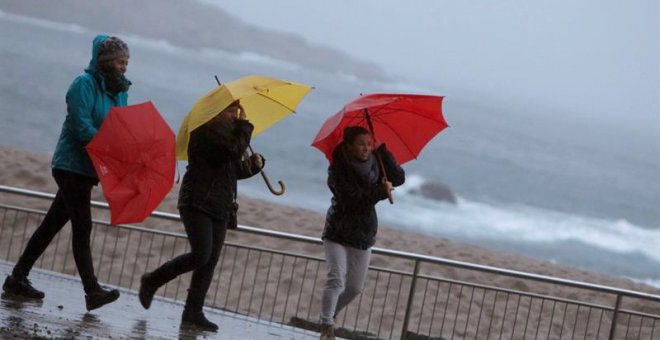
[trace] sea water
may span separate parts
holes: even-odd
[[[428,144],[418,159],[404,165],[408,183],[394,191],[395,204],[380,203],[377,208],[381,223],[422,234],[473,244],[632,279],[660,286],[660,180],[660,138],[657,129],[618,128],[605,122],[584,122],[548,108],[543,114],[525,115],[490,106],[478,98],[451,95],[451,84],[441,84],[448,94],[413,84],[372,82],[347,74],[331,74],[303,67],[292,61],[283,61],[252,53],[231,53],[216,49],[188,49],[175,46],[164,40],[154,40],[132,35],[120,35],[130,45],[131,57],[127,76],[133,83],[128,99],[131,104],[151,100],[176,133],[183,118],[197,98],[216,86],[214,74],[224,82],[251,74],[269,75],[312,85],[316,88],[303,100],[296,113],[255,138],[251,145],[267,159],[267,172],[271,182],[285,181],[287,193],[281,197],[270,194],[259,177],[240,182],[240,194],[325,213],[330,201],[330,193],[326,186],[327,160],[310,144],[325,119],[361,93],[398,92],[447,95],[443,108],[449,127]],[[0,120],[0,144],[40,152],[52,152],[65,114],[64,94],[71,81],[89,62],[94,32],[76,25],[58,23],[0,12]],[[415,190],[430,183],[449,187],[457,197],[456,204],[414,194]],[[185,164],[178,164],[179,171],[184,172]]]

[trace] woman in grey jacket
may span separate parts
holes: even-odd
[[[374,144],[371,134],[363,127],[354,126],[345,128],[342,142],[333,150],[333,160],[328,170],[328,185],[333,195],[327,214],[323,237],[326,260],[327,276],[321,302],[321,339],[334,339],[334,317],[363,290],[370,258],[371,248],[375,243],[378,223],[375,206],[379,201],[386,199],[392,188],[403,184],[405,180],[405,173],[383,143]],[[387,181],[381,169],[377,158],[381,158],[387,177]]]

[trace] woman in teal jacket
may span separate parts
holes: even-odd
[[[72,227],[72,247],[75,261],[84,289],[87,310],[92,310],[114,301],[119,297],[119,291],[103,289],[99,284],[94,272],[90,246],[90,236],[92,227],[90,201],[92,187],[98,184],[98,178],[85,148],[97,132],[112,106],[127,106],[127,92],[131,83],[124,77],[128,64],[129,52],[127,45],[119,38],[106,35],[97,35],[93,41],[92,58],[87,69],[72,82],[66,94],[67,113],[51,164],[53,176],[58,186],[57,194],[42,222],[31,237],[25,249],[12,271],[3,284],[3,289],[6,294],[33,299],[41,299],[46,295],[33,287],[27,278],[32,267],[58,232],[70,220]]]

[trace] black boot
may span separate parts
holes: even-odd
[[[8,294],[25,298],[30,299],[43,299],[45,295],[43,292],[36,289],[32,286],[30,281],[25,277],[18,277],[13,275],[9,275],[4,282],[3,287],[3,291]]]
[[[117,300],[120,294],[118,290],[114,289],[110,290],[106,290],[99,287],[98,290],[92,291],[94,292],[87,293],[85,297],[87,310],[90,311],[101,307]]]
[[[320,340],[335,340],[334,327],[334,325],[321,324],[320,331]]]
[[[215,332],[217,332],[218,328],[217,324],[212,322],[207,319],[202,311],[191,312],[184,310],[182,317],[182,325],[191,326],[204,330]]]
[[[139,291],[139,299],[141,304],[145,309],[149,309],[155,293],[157,291],[158,287],[150,283],[150,273],[145,273],[141,278],[141,283]]]

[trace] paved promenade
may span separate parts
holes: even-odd
[[[149,311],[141,307],[136,292],[122,289],[120,298],[115,302],[91,312],[86,312],[82,287],[78,277],[34,269],[30,275],[30,279],[35,287],[45,292],[46,296],[41,302],[24,301],[3,297],[0,301],[0,339],[24,339],[28,338],[53,339],[234,339],[238,340],[261,339],[318,339],[318,333],[304,331],[287,326],[259,321],[230,313],[207,309],[207,317],[218,324],[221,329],[216,333],[180,328],[180,316],[183,308],[182,304],[155,298]],[[11,270],[11,264],[0,262],[0,282],[4,282],[4,278]]]

